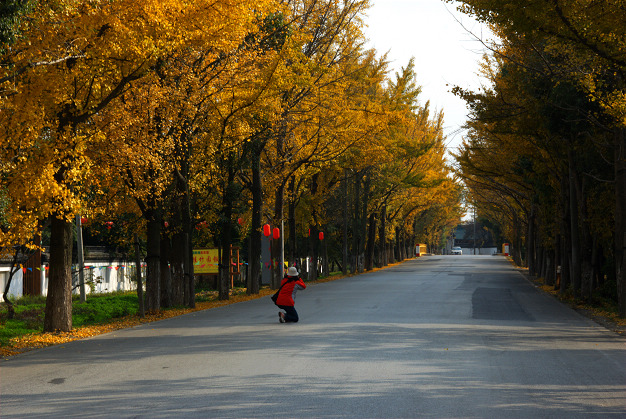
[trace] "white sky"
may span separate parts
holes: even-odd
[[[461,13],[456,10],[456,3],[446,3],[442,0],[370,0],[372,5],[365,20],[366,25],[365,34],[370,41],[369,46],[375,48],[380,56],[388,51],[392,71],[389,76],[395,77],[395,71],[406,65],[411,57],[415,56],[415,69],[418,83],[422,88],[420,104],[430,100],[431,109],[443,110],[448,147],[458,146],[463,135],[459,130],[466,120],[467,111],[464,101],[454,96],[450,91],[454,85],[475,89],[480,86],[481,79],[478,75],[478,65],[482,58],[484,47],[472,34],[483,39],[492,37],[489,31],[470,17]]]

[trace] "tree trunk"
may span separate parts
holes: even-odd
[[[280,232],[280,235],[278,239],[273,239],[272,244],[272,258],[273,262],[272,269],[272,274],[273,284],[275,284],[276,288],[280,287],[280,284],[284,275],[284,258],[283,249],[281,245],[284,238],[283,223],[284,197],[284,185],[280,184],[275,192],[274,221],[274,228],[279,228]]]
[[[553,251],[554,253],[554,282],[548,285],[554,285],[555,289],[557,289],[557,277],[560,282],[560,274],[562,267],[561,243],[562,239],[562,235],[560,232],[556,234]],[[560,229],[560,224],[557,219],[557,225]]]
[[[562,259],[561,278],[559,291],[563,296],[570,287],[571,283],[571,257],[569,252],[571,248],[571,244],[569,242],[569,234],[563,239],[561,246]]]
[[[229,300],[230,280],[230,255],[231,237],[225,237],[231,234],[223,232],[222,234],[221,253],[220,264],[218,270],[219,271],[218,278],[218,295],[219,300]]]
[[[314,223],[310,228],[310,235],[309,239],[310,247],[310,261],[311,259],[310,267],[309,280],[313,281],[317,280],[318,276],[318,268],[319,246],[319,231],[316,225]]]
[[[185,302],[185,290],[184,261],[185,255],[184,251],[185,247],[185,235],[182,231],[178,231],[173,238],[173,244],[170,257],[172,290],[171,295],[172,305],[177,306],[182,306]]]
[[[287,236],[289,240],[287,242],[289,266],[296,266],[299,270],[300,266],[297,262],[297,244],[296,221],[296,213],[295,190],[295,178],[291,177],[289,185],[288,217],[288,230],[289,234]]]
[[[352,224],[352,253],[351,257],[352,261],[352,267],[351,272],[355,274],[358,270],[358,259],[360,244],[360,231],[359,227],[360,211],[359,212],[361,178],[360,174],[356,174],[354,184],[354,210]]]
[[[545,280],[545,253],[544,248],[543,246],[539,246],[536,251],[536,276],[540,278],[544,278]]]
[[[184,233],[185,245],[184,252],[186,256],[184,260],[184,274],[186,286],[185,288],[187,292],[185,300],[187,306],[191,308],[195,308],[195,277],[193,261],[193,236],[190,228],[188,233]]]
[[[561,255],[561,263],[562,267],[561,272],[560,294],[564,294],[570,286],[571,282],[571,246],[570,209],[569,186],[569,177],[567,173],[563,173],[561,181],[561,217],[560,221],[561,237],[562,238],[560,251]]]
[[[329,276],[331,271],[330,266],[328,254],[328,247],[327,245],[328,241],[328,237],[325,236],[324,238],[325,239],[320,242],[322,253],[322,266],[323,276]]]
[[[72,330],[72,300],[71,296],[72,282],[71,269],[72,257],[73,237],[72,233],[73,225],[64,219],[51,216],[51,225],[49,275],[48,287],[44,319],[44,332],[52,332],[59,331],[68,332]]]
[[[619,316],[623,318],[626,317],[626,129],[621,128],[616,130],[615,137],[615,194],[616,198],[615,217],[615,264],[617,284],[618,300],[618,308]]]
[[[600,269],[599,261],[600,257],[601,250],[599,242],[598,233],[594,233],[592,240],[591,263],[591,273],[590,290],[590,294],[599,285]]]
[[[550,247],[545,249],[546,257],[545,280],[546,285],[554,286],[556,279],[556,269],[555,265],[556,253],[554,247]]]
[[[374,254],[376,234],[376,214],[372,213],[369,217],[368,237],[367,246],[367,251],[365,261],[365,269],[369,271],[374,269]]]
[[[362,272],[365,266],[365,249],[367,233],[368,217],[369,195],[371,184],[371,177],[367,175],[364,182],[363,192],[362,213],[360,219],[361,223],[360,228],[360,232],[359,234],[361,238],[359,248],[359,258],[363,260],[363,265],[359,267],[359,272]]]
[[[140,251],[139,238],[137,233],[134,233],[134,239],[135,257],[136,271],[137,291],[139,310],[139,317],[144,319],[145,315],[145,309],[144,300],[142,279],[141,266],[141,260]]]
[[[229,166],[229,171],[223,194],[221,221],[221,246],[222,252],[219,270],[220,271],[219,292],[219,300],[228,300],[230,287],[230,271],[231,261],[230,252],[232,244],[232,222],[234,191],[234,181],[235,173],[231,163]]]
[[[186,305],[192,308],[195,304],[195,292],[191,290],[190,286],[193,287],[193,253],[190,244],[188,244],[192,229],[189,201],[189,195],[186,180],[181,176],[177,176],[176,183],[176,188],[177,196],[175,199],[175,213],[172,219],[172,228],[175,232],[170,241],[169,258],[170,264],[170,290],[169,295],[172,306],[181,306]]]
[[[526,258],[528,265],[528,269],[529,275],[534,276],[538,275],[537,274],[536,264],[535,245],[536,240],[535,235],[535,205],[533,202],[531,205],[530,214],[528,218],[528,231],[526,243]]]
[[[523,249],[521,236],[520,231],[515,231],[515,242],[513,248],[513,259],[516,265],[519,266],[524,266],[524,259],[522,255],[522,249]],[[516,230],[521,229],[521,227],[517,227]]]
[[[586,201],[586,190],[587,178],[583,177],[582,182],[577,181],[576,184],[579,210],[580,242],[581,276],[581,294],[582,298],[588,301],[591,299],[593,288],[593,274],[592,259],[593,241],[590,229]]]
[[[180,206],[180,210],[182,225],[182,231],[181,238],[183,255],[182,260],[183,280],[184,284],[183,288],[184,292],[183,300],[186,306],[191,308],[195,308],[195,283],[193,259],[193,232],[190,197],[188,179],[189,174],[187,170],[177,182],[179,191],[182,195]]]
[[[275,200],[273,222],[273,228],[279,228],[279,236],[272,239],[272,280],[273,284],[272,289],[279,288],[284,276],[284,224],[283,219],[285,182],[280,181],[275,192]],[[276,155],[278,160],[282,160],[285,156],[284,146],[287,128],[287,120],[283,118],[280,123],[278,134],[275,139]],[[281,163],[280,168],[285,166]]]
[[[153,211],[151,215],[148,219],[147,228],[147,252],[146,261],[147,265],[146,276],[146,307],[148,312],[154,312],[160,310],[160,232],[162,221],[160,215]]]
[[[569,181],[570,215],[571,243],[571,278],[573,290],[575,295],[579,295],[581,288],[581,252],[579,224],[579,215],[578,200],[576,184],[576,174],[574,166],[573,151],[572,153],[571,147],[568,151]]]
[[[348,190],[347,169],[344,169],[344,177],[342,183],[343,188],[342,205],[343,224],[342,237],[342,272],[345,276],[348,272],[348,206]]]
[[[170,266],[171,264],[171,240],[167,233],[165,230],[165,226],[163,225],[163,230],[161,235],[160,252],[160,307],[168,308],[172,306],[172,278]]]
[[[396,262],[401,261],[400,240],[400,229],[399,227],[395,227],[395,233],[394,254],[394,262]]]
[[[402,253],[402,260],[404,260],[408,258],[409,251],[408,253],[407,249],[406,236],[406,232],[403,228],[401,231],[401,237],[402,247],[401,245]]]
[[[251,189],[252,199],[251,235],[250,252],[250,273],[247,286],[249,294],[258,294],[260,289],[259,285],[261,251],[261,226],[262,192],[262,183],[260,169],[260,151],[254,151],[251,157],[252,185]]]
[[[383,206],[381,210],[380,223],[379,238],[379,242],[380,266],[388,266],[388,261],[386,247],[386,234],[385,236],[386,228],[386,206]]]
[[[317,211],[315,207],[313,207],[312,212],[313,223],[310,228],[310,245],[311,269],[310,276],[311,280],[316,280],[318,277],[318,269],[319,247],[319,230],[317,224]],[[311,178],[311,183],[310,190],[311,196],[315,196],[317,194],[319,173],[315,173]]]
[[[271,273],[270,280],[270,289],[279,289],[283,276],[282,275],[284,270],[281,267],[281,259],[280,255],[281,251],[281,242],[280,237],[276,238],[273,237],[274,228],[279,228],[274,226],[272,229],[272,235],[270,238],[270,252],[271,256],[270,263],[271,263],[270,268]]]

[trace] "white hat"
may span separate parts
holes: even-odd
[[[299,273],[296,267],[292,266],[293,267],[289,267],[287,273],[288,276],[295,277],[299,275]]]

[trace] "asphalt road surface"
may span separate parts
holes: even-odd
[[[13,357],[0,363],[0,417],[107,417],[347,417],[370,418],[419,417],[506,418],[626,418],[626,341],[538,291],[501,256],[433,256],[410,261],[381,271],[312,286],[299,293],[295,304],[302,320],[297,324],[281,324],[269,297],[170,319]]]

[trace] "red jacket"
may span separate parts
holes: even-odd
[[[287,277],[282,280],[281,284],[282,287],[278,296],[276,303],[277,305],[288,306],[295,306],[294,298],[295,300],[295,295],[298,290],[302,290],[306,288],[306,286],[302,279],[298,277]]]

